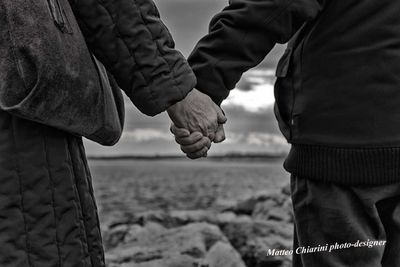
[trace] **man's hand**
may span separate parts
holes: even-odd
[[[191,133],[187,130],[182,128],[178,128],[172,123],[170,131],[175,135],[175,139],[178,144],[180,144],[181,150],[186,154],[188,158],[193,159],[201,158],[202,157],[206,157],[208,151],[211,146],[211,142],[209,138],[204,136],[199,132],[195,132]]]
[[[219,132],[219,124],[224,124],[227,120],[221,109],[214,103],[210,97],[195,89],[193,89],[184,100],[181,101],[170,107],[167,111],[174,125],[178,128],[186,129],[191,133],[196,132],[200,132],[203,136],[208,137],[212,142],[216,137],[216,133]]]
[[[186,154],[188,158],[193,159],[201,158],[202,157],[206,157],[208,151],[211,146],[211,141],[208,137],[204,137],[200,132],[195,132],[191,133],[187,130],[182,128],[178,128],[172,123],[170,131],[175,135],[175,139],[178,144],[180,144],[181,150]],[[223,125],[219,125],[216,134],[215,132],[215,137],[214,142],[219,143],[225,140],[225,134],[224,130]]]
[[[171,127],[171,131],[175,136],[175,140],[181,147],[181,149],[189,158],[194,159],[207,156],[207,152],[211,146],[211,142],[219,143],[225,139],[225,133],[223,127],[223,125],[227,120],[222,110],[206,95],[195,89],[193,89],[184,100],[181,101],[170,107],[167,111],[173,123]]]

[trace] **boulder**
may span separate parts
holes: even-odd
[[[148,261],[149,262],[135,263],[136,262],[124,263],[117,266],[119,267],[196,267],[200,266],[199,261],[189,256],[185,255],[174,255],[172,256],[166,257],[158,260]]]
[[[190,223],[199,222],[203,222],[214,223],[216,217],[218,213],[214,211],[210,210],[172,210],[174,211],[170,211],[169,216],[170,216],[170,220],[172,223],[173,221],[175,226],[181,226]]]
[[[286,185],[282,188],[282,193],[287,196],[291,196],[291,190],[290,183]]]
[[[239,254],[230,244],[222,242],[217,242],[217,243],[213,245],[207,254],[205,262],[210,267],[246,267],[246,266],[241,258]]]
[[[282,203],[276,201],[276,200],[272,198],[265,201],[257,203],[254,208],[252,215],[253,218],[257,220],[264,220],[266,221],[271,220],[276,221],[293,222],[293,216],[291,200],[292,199],[288,198]]]
[[[292,249],[293,222],[292,205],[290,195],[290,186],[288,185],[279,190],[273,191],[263,191],[246,196],[238,200],[226,199],[217,201],[216,208],[205,210],[151,210],[134,214],[119,214],[102,225],[104,243],[107,250],[106,257],[108,267],[222,267],[290,267],[291,256],[267,256],[268,249]]]
[[[276,250],[285,249],[292,249],[292,241],[283,238],[279,236],[272,236],[270,237],[264,237],[256,238],[249,240],[245,247],[242,248],[242,256],[244,261],[246,262],[247,266],[262,267],[283,267],[291,263],[291,255],[279,256],[272,256],[267,254],[269,249],[278,249]]]
[[[136,224],[119,224],[115,226],[107,231],[103,232],[103,242],[106,249],[111,249],[124,244],[134,241],[147,238],[151,235],[157,234],[165,230],[165,227],[157,223],[150,222],[143,226]]]
[[[125,236],[129,230],[129,225],[125,224],[118,224],[118,225],[107,230],[103,232],[103,240],[104,246],[106,249],[110,249],[115,247],[123,243]]]
[[[166,231],[167,230],[165,227],[158,223],[152,222],[148,222],[145,226],[141,226],[136,224],[135,225],[131,225],[125,235],[124,238],[120,244],[125,244],[135,242],[140,242],[141,240],[145,240],[149,238],[150,236],[159,235]]]
[[[125,263],[136,264],[144,264],[153,261],[162,261],[166,259],[181,259],[180,256],[185,255],[195,262],[205,258],[207,252],[215,243],[219,241],[227,243],[228,241],[217,226],[205,223],[194,223],[184,226],[175,228],[156,231],[150,234],[139,234],[137,238],[131,238],[130,241],[107,252],[108,263],[119,264]],[[139,232],[144,229],[138,229]],[[186,261],[189,258],[185,257]]]
[[[254,194],[248,195],[247,197],[243,197],[242,199],[237,201],[234,205],[228,207],[223,211],[230,211],[236,213],[234,214],[243,215],[251,215],[253,212],[257,204],[261,202],[265,202],[270,200],[277,204],[277,205],[281,205],[285,202],[284,201],[289,197],[281,192],[274,192],[267,190],[265,191],[260,191]]]
[[[272,257],[265,257],[268,249],[292,249],[292,240],[293,226],[291,223],[274,221],[259,221],[257,220],[241,221],[236,220],[225,224],[226,225],[221,225],[221,229],[232,245],[240,254],[246,265],[246,266],[257,267],[282,266],[290,259],[287,257],[282,258]]]

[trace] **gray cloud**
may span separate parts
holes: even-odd
[[[257,112],[252,112],[246,111],[243,107],[237,106],[227,106],[229,107],[224,107],[224,111],[228,119],[227,125],[226,126],[227,132],[241,133],[260,132],[281,135],[273,112],[273,107],[267,107],[264,109]]]
[[[265,152],[287,151],[288,146],[279,131],[271,107],[258,112],[248,112],[244,108],[235,106],[228,106],[224,110],[228,118],[228,121],[225,127],[227,139],[223,144],[214,145],[210,154],[217,154],[231,152],[239,152],[243,153],[252,152],[260,153]],[[172,135],[169,131],[169,127],[170,123],[168,117],[164,114],[154,117],[154,118],[145,116],[128,104],[127,109],[127,124],[123,135],[120,141],[116,146],[110,147],[102,147],[94,143],[85,140],[88,155],[149,155],[176,154],[181,153],[178,146],[175,143]]]

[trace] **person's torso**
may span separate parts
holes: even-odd
[[[400,6],[400,2],[391,0],[374,1],[370,0],[351,0],[347,1],[329,1],[319,16],[305,27],[295,47],[281,60],[275,89],[278,118],[282,130],[290,143],[309,144],[319,144],[341,146],[395,146],[400,144]],[[287,68],[287,72],[281,72]]]

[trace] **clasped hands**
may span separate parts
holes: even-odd
[[[202,93],[196,89],[193,89],[187,96],[186,98],[170,107],[167,111],[169,116],[172,120],[171,131],[175,137],[175,141],[180,145],[181,149],[190,159],[194,159],[207,156],[207,153],[211,146],[211,142],[219,143],[225,140],[225,134],[223,124],[225,124],[227,119],[219,106],[214,103],[210,97]]]

